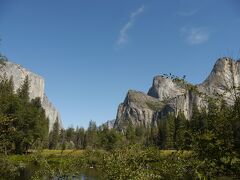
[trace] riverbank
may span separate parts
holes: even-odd
[[[131,177],[137,177],[139,172],[142,168],[150,172],[150,169],[146,169],[149,163],[153,164],[158,162],[157,157],[164,157],[170,156],[177,152],[173,150],[157,150],[158,154],[152,152],[138,149],[140,147],[134,147],[127,150],[116,150],[112,152],[108,152],[103,150],[53,150],[31,151],[25,155],[11,155],[6,157],[2,156],[2,161],[8,162],[8,164],[5,168],[7,179],[22,179],[24,176],[24,179],[41,179],[42,177],[67,176],[77,176],[83,173],[88,176],[92,175],[94,178],[99,179],[114,178],[116,179],[124,177],[128,178]],[[139,165],[140,169],[134,166],[140,163],[147,166],[140,166]],[[124,171],[129,168],[130,168],[132,172],[129,172]],[[151,159],[148,159],[151,153],[153,153]],[[148,156],[142,157],[144,152]],[[190,153],[188,152],[184,152],[185,155]],[[152,157],[154,153],[156,157]]]
[[[211,162],[206,160],[202,161],[198,160],[192,151],[160,150],[156,148],[146,148],[138,146],[128,146],[110,152],[102,150],[66,150],[62,151],[58,150],[52,150],[34,151],[30,154],[24,155],[13,155],[5,157],[1,161],[7,162],[5,168],[6,174],[5,172],[6,179],[13,179],[17,180],[22,179],[29,180],[31,179],[36,180],[44,178],[51,180],[54,177],[71,177],[90,176],[94,179],[156,179],[192,179],[196,178],[201,179],[208,177],[215,178],[224,176],[235,177],[239,174],[238,168],[239,168],[238,164],[231,167],[231,171],[227,172],[222,170]],[[237,162],[239,159],[234,159],[233,161]]]

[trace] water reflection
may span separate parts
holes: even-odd
[[[50,180],[96,180],[99,178],[89,176],[84,174],[82,174],[78,176],[74,176],[62,177],[55,177]]]
[[[42,179],[47,180],[99,180],[100,174],[99,172],[94,169],[83,169],[81,173],[78,175],[59,176],[51,177],[46,177],[48,176],[42,177]],[[26,168],[20,172],[20,176],[15,179],[16,180],[30,180],[33,175],[34,175],[34,171],[33,168],[28,168],[30,167]]]
[[[96,170],[92,169],[90,170],[83,170],[83,172],[79,175],[70,176],[56,177],[55,177],[50,180],[98,180],[99,174]]]

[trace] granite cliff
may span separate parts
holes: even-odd
[[[177,115],[180,111],[183,112],[186,118],[190,119],[192,115],[192,110],[193,106],[197,106],[199,108],[203,107],[207,107],[206,97],[216,97],[217,94],[221,94],[228,104],[232,104],[234,100],[234,95],[237,93],[233,91],[233,87],[239,87],[240,83],[240,61],[236,61],[228,57],[224,57],[217,60],[210,74],[204,82],[200,84],[195,85],[185,82],[180,79],[176,78],[171,78],[167,76],[163,76],[161,75],[154,77],[152,85],[147,94],[141,92],[130,90],[127,95],[123,103],[120,104],[118,110],[116,120],[114,126],[116,128],[124,128],[129,122],[136,126],[141,125],[147,126],[148,125],[155,125],[158,120],[162,117],[166,115],[171,112]]]
[[[48,117],[49,121],[49,130],[51,130],[55,121],[56,121],[57,117],[61,126],[61,119],[60,114],[50,101],[48,99],[45,93],[45,84],[44,79],[40,76],[31,72],[19,65],[8,61],[5,62],[0,64],[0,78],[3,78],[4,76],[8,78],[12,77],[13,79],[14,85],[14,89],[17,90],[22,84],[27,75],[28,76],[30,84],[29,94],[31,99],[38,97],[42,100],[41,101],[42,105],[45,110],[46,116]]]

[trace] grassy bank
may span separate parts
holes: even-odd
[[[231,166],[231,171],[227,172],[209,161],[200,161],[195,157],[194,152],[188,151],[165,150],[161,150],[154,148],[144,148],[137,146],[128,146],[130,147],[125,147],[109,152],[102,150],[54,150],[32,151],[32,153],[25,155],[13,155],[6,157],[5,162],[8,162],[9,167],[13,172],[8,171],[5,175],[11,174],[13,176],[6,179],[13,179],[14,172],[16,177],[20,175],[19,172],[30,171],[31,179],[37,180],[43,177],[66,176],[78,175],[85,171],[91,171],[91,173],[96,173],[97,179],[134,179],[138,180],[145,179],[196,179],[215,178],[223,176],[232,176],[236,177],[239,173],[239,164],[237,164],[238,159],[235,159],[236,166]],[[231,174],[232,171],[236,174]]]

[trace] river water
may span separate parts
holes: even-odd
[[[99,172],[98,172],[94,169],[90,169],[86,170],[82,170],[80,174],[76,175],[68,176],[64,176],[48,177],[42,177],[43,180],[99,180],[100,178]],[[28,168],[21,171],[20,176],[15,179],[16,180],[30,180],[34,173],[34,171],[31,171],[33,170]]]

